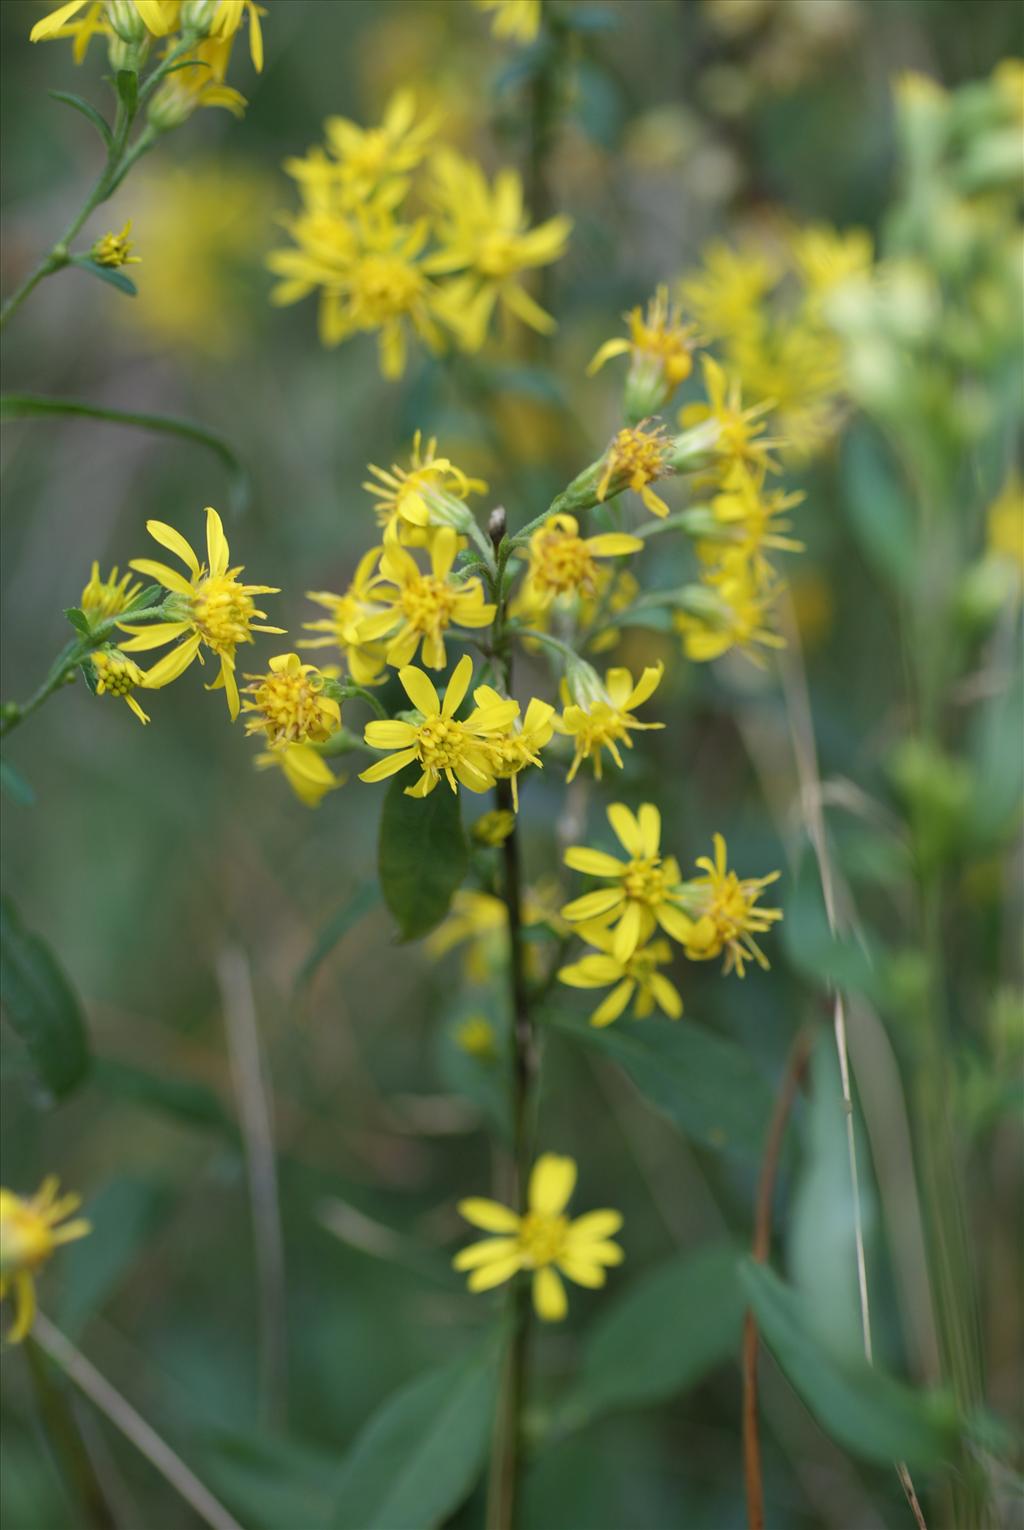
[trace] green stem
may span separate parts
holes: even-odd
[[[30,1334],[24,1341],[23,1348],[41,1418],[60,1470],[66,1480],[73,1501],[80,1507],[83,1517],[82,1523],[92,1530],[116,1530],[116,1522],[88,1453],[67,1399],[49,1372],[49,1363]]]

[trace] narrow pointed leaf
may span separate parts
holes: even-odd
[[[74,991],[45,942],[25,929],[13,904],[7,899],[0,900],[0,996],[12,1027],[25,1046],[39,1080],[51,1096],[60,1100],[80,1083],[89,1068],[89,1050],[84,1018]]]
[[[113,140],[110,127],[96,108],[86,100],[79,96],[70,92],[51,90],[47,93],[54,99],[73,108],[87,118],[99,133],[108,149],[112,147]]]
[[[461,820],[458,797],[443,782],[426,798],[411,798],[403,790],[410,782],[410,771],[403,771],[391,781],[383,806],[379,842],[379,878],[384,901],[395,918],[402,940],[414,940],[426,934],[446,916],[453,894],[465,877],[468,861],[468,850]]]

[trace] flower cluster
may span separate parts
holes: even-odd
[[[542,333],[554,328],[554,321],[529,294],[522,277],[531,270],[561,258],[571,230],[570,219],[558,215],[531,229],[518,172],[505,168],[490,182],[479,165],[435,141],[440,122],[434,115],[418,117],[413,94],[404,89],[393,95],[378,126],[366,128],[339,116],[326,120],[324,144],[284,164],[298,189],[302,210],[282,220],[293,245],[270,252],[268,266],[279,279],[271,298],[284,306],[319,291],[319,334],[324,346],[334,346],[358,333],[377,333],[382,374],[395,379],[404,371],[410,333],[435,353],[451,343],[473,353],[485,344],[495,310]]]

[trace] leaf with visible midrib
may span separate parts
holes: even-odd
[[[498,1345],[492,1333],[484,1343],[453,1362],[416,1379],[385,1402],[372,1417],[350,1451],[338,1488],[338,1507],[332,1530],[431,1530],[449,1516],[470,1491],[483,1465],[492,1426],[498,1375]]]
[[[384,801],[379,838],[379,878],[384,901],[397,922],[402,940],[414,940],[429,932],[446,916],[453,894],[466,875],[468,850],[462,825],[458,798],[443,781],[425,798],[409,797],[404,789],[414,777],[407,769],[393,779]]]
[[[0,900],[0,991],[11,1025],[25,1046],[39,1078],[54,1097],[61,1098],[70,1092],[85,1076],[90,1060],[86,1029],[78,998],[45,942],[24,929],[13,903],[6,898]]]

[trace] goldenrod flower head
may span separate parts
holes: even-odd
[[[113,35],[106,17],[104,0],[70,0],[70,3],[59,6],[35,24],[30,31],[30,41],[71,39],[73,59],[76,65],[81,64],[86,54],[90,42],[95,35],[109,37]]]
[[[570,847],[564,857],[566,866],[589,875],[611,880],[611,886],[585,894],[563,907],[562,916],[573,923],[614,925],[610,954],[624,963],[640,945],[648,940],[657,924],[678,941],[685,942],[692,931],[692,921],[683,911],[678,862],[672,857],[660,857],[661,814],[653,804],[642,804],[636,816],[621,802],[609,805],[607,813],[612,829],[630,859],[623,861],[607,853],[582,846]]]
[[[741,879],[727,867],[727,846],[722,834],[713,835],[714,859],[702,857],[695,862],[706,875],[685,884],[686,906],[693,919],[688,936],[682,942],[686,956],[692,960],[711,960],[725,950],[724,973],[735,971],[741,979],[744,975],[745,963],[752,959],[766,971],[770,963],[752,936],[766,932],[784,916],[780,909],[756,907],[764,889],[779,878],[777,871],[760,878]]]
[[[316,808],[327,793],[343,785],[343,779],[335,777],[323,757],[312,745],[304,743],[288,743],[259,754],[254,758],[257,769],[280,769],[293,792],[307,807]]]
[[[624,316],[631,332],[628,339],[623,337],[610,339],[599,348],[587,369],[588,375],[593,375],[610,359],[628,353],[631,363],[626,388],[626,411],[630,418],[642,418],[657,410],[668,401],[680,383],[691,374],[698,326],[682,322],[680,307],[669,302],[668,289],[661,285],[645,310],[638,306]]]
[[[761,665],[763,660],[758,652],[759,647],[779,649],[785,646],[785,640],[768,625],[769,611],[778,593],[778,584],[773,578],[760,576],[753,562],[741,550],[734,556],[727,554],[718,568],[704,577],[717,599],[715,615],[703,616],[680,610],[674,614],[674,625],[682,637],[685,655],[694,662],[705,662],[720,657],[736,646],[755,664]]]
[[[357,684],[370,685],[380,682],[385,664],[383,644],[366,642],[361,634],[361,624],[364,618],[378,611],[372,596],[373,579],[381,549],[375,546],[361,557],[351,584],[343,595],[326,592],[307,592],[307,597],[328,611],[329,617],[303,623],[303,629],[324,635],[301,641],[298,647],[310,649],[336,646],[344,656],[349,673]]]
[[[57,1247],[85,1236],[92,1230],[85,1219],[66,1220],[81,1204],[80,1197],[74,1194],[59,1196],[57,1176],[48,1176],[34,1197],[24,1198],[5,1188],[0,1188],[0,1301],[13,1291],[15,1303],[15,1321],[8,1335],[11,1342],[21,1342],[30,1331],[36,1311],[34,1273],[50,1258]]]
[[[482,347],[495,304],[540,333],[550,333],[556,327],[553,318],[532,299],[520,280],[523,271],[553,263],[563,256],[572,225],[569,218],[557,215],[531,230],[523,202],[522,181],[517,171],[502,169],[490,187],[480,166],[449,149],[439,150],[432,160],[435,224],[440,250],[426,259],[426,269],[433,274],[465,273],[446,287],[442,301],[442,313],[466,350],[475,351]]]
[[[137,664],[116,649],[107,647],[96,650],[89,656],[95,678],[97,695],[107,694],[123,699],[142,724],[147,724],[150,720],[132,694],[135,688],[147,686],[147,677]]]
[[[251,699],[242,700],[242,711],[252,713],[245,723],[248,734],[263,732],[272,748],[293,744],[325,742],[341,725],[340,703],[324,693],[325,677],[313,664],[303,664],[296,652],[272,657],[267,674],[245,676],[251,682],[245,689]]]
[[[841,231],[823,223],[795,230],[790,234],[789,242],[796,267],[813,299],[825,297],[844,282],[869,273],[873,262],[873,243],[870,233],[858,227]]]
[[[760,305],[779,277],[778,265],[766,256],[755,251],[739,251],[719,242],[703,251],[703,268],[681,282],[681,294],[686,307],[694,316],[702,333],[709,338],[733,337],[756,328],[764,321]]]
[[[376,481],[367,481],[361,486],[374,497],[378,524],[406,543],[422,545],[429,540],[428,528],[444,525],[460,528],[470,513],[464,503],[471,493],[485,493],[488,485],[482,480],[471,478],[446,457],[437,455],[437,440],[431,436],[423,450],[421,431],[416,431],[408,469],[393,463],[389,472],[371,463],[368,469]]]
[[[1019,579],[1024,579],[1024,485],[1018,472],[1014,470],[1008,477],[1001,491],[987,511],[987,550],[989,555],[1013,567]]]
[[[357,196],[364,196],[391,179],[404,176],[421,164],[439,124],[438,116],[432,114],[417,122],[415,94],[410,90],[402,88],[391,95],[379,127],[364,128],[351,120],[337,116],[329,117],[324,125],[327,146],[335,161],[329,168],[339,184]]]
[[[32,42],[72,37],[75,43],[75,63],[80,62],[91,36],[99,34],[118,37],[124,43],[137,44],[151,36],[166,36],[178,26],[180,0],[70,0],[52,11],[33,26],[29,35]]]
[[[555,708],[550,704],[537,698],[532,698],[521,721],[515,717],[502,733],[492,735],[488,743],[488,753],[491,769],[495,779],[511,779],[514,811],[518,812],[518,774],[529,765],[542,766],[540,751],[550,742],[554,729],[553,723]],[[474,690],[474,700],[478,708],[489,709],[501,704],[505,699],[489,686],[484,685]]]
[[[357,332],[379,331],[378,346],[382,375],[392,380],[401,376],[405,369],[407,324],[431,350],[439,350],[442,338],[434,317],[440,310],[440,294],[425,274],[425,265],[420,259],[428,231],[425,219],[411,226],[390,222],[384,232],[376,235],[372,244],[364,239],[348,263],[336,275],[326,275],[318,326],[322,343],[331,348]],[[279,302],[294,299],[278,294]]]
[[[557,975],[559,980],[569,986],[588,989],[614,986],[590,1016],[590,1024],[598,1028],[610,1024],[620,1016],[635,997],[633,1012],[637,1019],[646,1018],[656,1006],[671,1018],[678,1018],[683,1013],[683,1004],[676,988],[658,969],[672,961],[672,951],[668,942],[659,938],[637,947],[625,961],[614,956],[614,933],[599,923],[586,923],[577,927],[578,933],[597,950],[560,969]]]
[[[79,605],[84,614],[92,620],[101,621],[119,615],[128,608],[143,588],[141,582],[133,581],[130,572],[121,577],[115,564],[106,580],[101,579],[98,562],[93,561],[90,578],[81,595]]]
[[[484,11],[493,11],[492,32],[495,37],[526,45],[534,41],[539,32],[541,20],[541,0],[474,0],[477,7]]]
[[[769,448],[779,444],[762,436],[766,426],[762,417],[774,407],[774,400],[768,400],[744,409],[742,403],[742,386],[738,375],[730,376],[714,358],[704,354],[702,361],[707,403],[684,406],[680,413],[680,422],[686,429],[707,422],[713,429],[709,436],[709,448],[721,461],[724,469],[738,460],[753,467],[774,470],[776,466],[769,454]]]
[[[262,71],[264,59],[263,41],[260,18],[266,12],[253,0],[182,0],[180,26],[229,45],[244,22],[248,21],[251,62],[258,73]]]
[[[624,556],[643,549],[642,539],[623,533],[604,533],[585,538],[580,537],[578,521],[571,515],[559,513],[552,516],[531,535],[529,545],[529,565],[520,598],[526,610],[545,609],[557,598],[596,594],[598,574],[597,558]]]
[[[573,1159],[545,1152],[535,1163],[529,1181],[526,1212],[522,1216],[497,1202],[483,1198],[470,1198],[459,1202],[459,1213],[473,1226],[498,1236],[486,1238],[458,1252],[452,1263],[457,1270],[470,1272],[468,1286],[474,1293],[490,1289],[524,1271],[532,1272],[533,1305],[537,1314],[543,1321],[560,1321],[568,1311],[562,1276],[587,1287],[598,1288],[606,1282],[606,1268],[623,1262],[623,1250],[610,1239],[622,1226],[621,1213],[609,1209],[594,1211],[570,1222],[565,1213],[577,1179],[577,1166]]]
[[[723,556],[723,544],[749,561],[757,578],[768,581],[772,571],[764,558],[765,550],[797,552],[804,550],[804,544],[785,535],[791,527],[784,517],[790,509],[802,502],[804,495],[780,490],[764,492],[765,472],[763,467],[753,469],[740,460],[729,466],[723,475],[721,490],[710,500],[710,508],[720,530],[713,538],[699,539],[696,545],[698,554],[704,562],[713,563]]]
[[[429,549],[430,573],[423,572],[410,551],[393,539],[385,542],[380,559],[380,571],[373,585],[373,600],[386,609],[363,619],[358,630],[364,642],[386,639],[386,662],[396,667],[410,663],[422,642],[422,660],[427,667],[440,670],[448,663],[444,635],[449,627],[480,628],[492,624],[496,606],[484,602],[482,585],[478,577],[456,582],[451,575],[458,539],[453,529],[444,526],[435,533]]]
[[[453,669],[442,704],[432,683],[423,671],[410,665],[399,670],[399,678],[420,719],[413,721],[372,721],[365,726],[364,739],[373,748],[396,751],[361,773],[360,780],[374,782],[388,777],[415,761],[423,770],[418,782],[405,790],[408,795],[421,797],[430,793],[444,775],[454,793],[460,784],[475,793],[490,789],[495,782],[489,746],[494,738],[503,733],[520,710],[517,702],[510,700],[475,708],[463,722],[454,716],[469,690],[473,671],[472,660],[466,654]]]
[[[128,263],[141,263],[140,258],[131,254],[132,246],[128,238],[133,224],[128,220],[119,234],[109,232],[96,241],[90,251],[91,258],[99,265],[116,268]]]
[[[497,1055],[496,1038],[494,1028],[489,1020],[480,1015],[475,1015],[464,1020],[455,1030],[454,1037],[457,1046],[468,1055],[483,1061],[493,1061]]]
[[[797,460],[809,460],[834,435],[839,421],[842,379],[841,348],[837,338],[814,317],[812,304],[806,316],[783,319],[756,334],[738,337],[729,349],[729,366],[733,374],[734,399],[717,416],[726,442],[733,431],[740,440],[746,432],[728,416],[734,402],[738,409],[740,390],[770,401],[765,407],[781,437],[777,442],[758,441],[752,450],[741,451],[740,456],[752,461],[768,462],[763,450],[772,443],[781,447],[786,455]],[[747,411],[748,419],[757,417]]]
[[[491,847],[497,847],[503,844],[515,828],[516,819],[514,812],[502,809],[496,809],[482,815],[473,825],[471,832],[473,840],[477,843]]]
[[[454,893],[448,914],[442,922],[425,940],[425,950],[432,959],[438,960],[457,946],[466,945],[463,961],[463,970],[467,982],[480,985],[506,960],[508,920],[507,908],[503,900],[495,895],[463,886]]]
[[[636,684],[627,669],[618,667],[607,670],[603,684],[590,665],[581,663],[573,668],[562,689],[567,703],[560,718],[555,718],[554,727],[559,733],[574,738],[575,754],[567,779],[570,783],[575,778],[582,761],[593,758],[595,779],[602,779],[602,750],[607,750],[618,767],[624,768],[619,746],[633,748],[630,731],[659,729],[665,726],[661,723],[640,723],[631,710],[643,704],[656,691],[664,672],[664,665],[660,660],[656,665],[646,667]]]
[[[669,513],[669,506],[649,487],[653,482],[671,472],[670,446],[662,425],[651,427],[641,424],[621,429],[610,444],[603,460],[604,465],[596,490],[598,502],[627,488],[639,494],[644,505],[652,514],[662,518]]]
[[[147,108],[148,121],[158,130],[165,131],[178,127],[190,118],[197,109],[218,107],[226,109],[239,118],[244,115],[247,100],[240,92],[225,83],[234,37],[211,33],[187,53],[177,68],[161,82]]]
[[[238,579],[243,567],[229,568],[229,547],[218,512],[207,506],[207,564],[201,564],[191,545],[173,527],[156,520],[147,520],[147,529],[154,540],[180,558],[189,570],[189,579],[162,563],[147,559],[132,560],[129,567],[158,581],[173,597],[164,603],[174,611],[174,620],[142,626],[124,625],[124,630],[134,635],[122,648],[134,651],[147,650],[172,642],[178,645],[149,674],[149,686],[166,684],[182,673],[198,656],[202,663],[201,645],[210,648],[220,660],[220,675],[208,689],[224,688],[232,721],[239,715],[240,701],[234,671],[236,646],[253,641],[254,630],[278,634],[285,630],[253,620],[266,614],[254,606],[253,595],[279,592],[276,587],[241,584]]]

